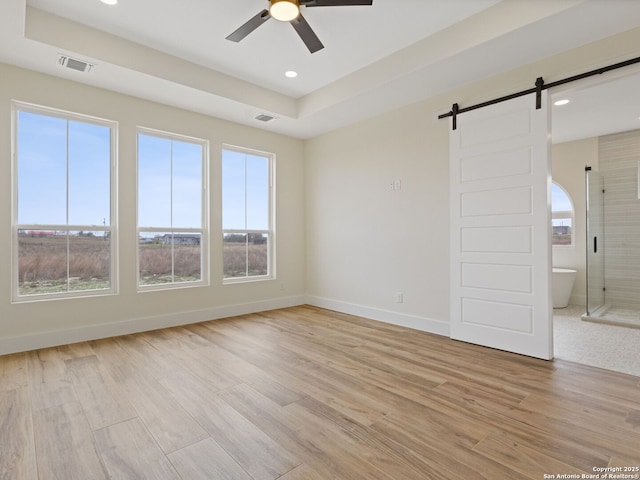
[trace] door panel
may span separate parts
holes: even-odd
[[[552,327],[550,227],[550,162],[548,94],[543,92],[541,109],[535,110],[535,94],[465,113],[457,118],[457,130],[452,130],[450,135],[451,243],[451,338],[545,359],[553,358]]]

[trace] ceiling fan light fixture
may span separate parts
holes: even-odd
[[[286,22],[293,20],[298,17],[300,11],[299,0],[270,0],[270,5],[269,12],[271,16],[277,20],[281,21]]]

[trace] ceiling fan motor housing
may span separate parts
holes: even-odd
[[[299,16],[300,12],[300,5],[298,0],[270,0],[270,5],[269,12],[271,16],[277,20],[282,21],[289,21],[293,20]]]

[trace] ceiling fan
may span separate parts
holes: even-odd
[[[374,0],[269,0],[270,6],[268,10],[264,9],[228,36],[226,38],[227,40],[239,42],[273,16],[276,20],[289,22],[294,28],[311,53],[321,50],[324,46],[300,12],[300,7],[354,6],[359,5],[371,6]]]

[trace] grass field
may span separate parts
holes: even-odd
[[[224,251],[224,278],[267,275],[268,271],[268,251],[267,244],[250,245],[245,245],[244,243],[224,242],[223,253]]]
[[[74,236],[55,235],[30,237],[20,235],[18,247],[19,251],[18,258],[19,294],[25,295],[110,288],[110,240],[104,237]]]
[[[27,295],[105,289],[111,286],[111,278],[110,239],[102,236],[58,235],[42,235],[38,236],[20,235],[18,245],[19,295]],[[140,285],[149,285],[198,281],[201,279],[201,245],[166,245],[158,243],[139,244]],[[268,271],[268,251],[267,244],[249,244],[225,241],[223,273],[225,278],[266,275]],[[173,254],[173,274],[172,271],[172,252]]]

